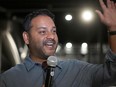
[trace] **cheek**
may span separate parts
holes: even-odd
[[[35,43],[39,46],[43,46],[44,38],[40,37],[38,38],[36,38]]]
[[[30,39],[30,45],[32,49],[39,49],[43,47],[43,44],[41,40],[36,38],[37,39],[32,38],[34,39]]]
[[[58,44],[58,36],[56,34],[56,40]]]

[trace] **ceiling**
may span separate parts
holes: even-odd
[[[71,41],[69,42],[79,43],[86,42],[90,43],[105,42],[107,41],[107,35],[105,27],[106,28],[100,21],[99,18],[95,12],[95,9],[97,9],[101,10],[101,8],[98,0],[0,0],[0,8],[1,18],[6,17],[14,17],[14,16],[21,19],[25,19],[23,18],[27,15],[26,14],[34,10],[36,10],[42,8],[46,8],[52,11],[56,16],[56,21],[57,30],[59,38],[60,43],[65,43]],[[88,8],[92,10],[94,14],[94,20],[90,23],[85,23],[80,20],[80,13],[84,8]],[[68,13],[72,14],[73,18],[72,21],[66,21],[64,18],[65,14],[66,14]]]

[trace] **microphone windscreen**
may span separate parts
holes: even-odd
[[[57,57],[53,56],[49,56],[47,60],[47,65],[52,67],[56,67],[57,63]]]

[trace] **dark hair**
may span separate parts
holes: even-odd
[[[24,27],[24,31],[26,31],[30,30],[31,25],[30,27],[31,21],[33,18],[39,16],[37,15],[41,15],[50,16],[48,17],[52,18],[53,22],[55,17],[54,14],[49,11],[50,10],[44,9],[40,9],[35,11],[34,11],[31,13],[30,13],[25,17],[23,25]]]

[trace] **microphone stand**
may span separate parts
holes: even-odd
[[[45,87],[52,87],[53,81],[54,71],[54,67],[48,66],[47,71],[45,83]]]

